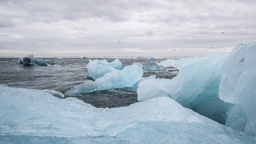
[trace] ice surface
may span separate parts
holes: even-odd
[[[240,115],[244,116],[247,115],[247,121],[241,121],[246,122],[245,127],[245,131],[253,135],[256,135],[256,64],[255,66],[256,58],[256,43],[250,42],[252,43],[244,43],[237,45],[234,49],[230,54],[224,64],[222,71],[221,79],[220,90],[219,94],[220,98],[227,102],[234,103],[241,107],[240,111],[238,108],[235,112],[230,113],[230,117],[236,117],[233,115]],[[229,121],[228,125],[233,125],[231,126],[237,129],[241,129],[241,123],[239,123],[235,126],[236,121]],[[245,110],[246,114],[243,112]]]
[[[108,73],[116,69],[121,70],[123,68],[122,64],[119,59],[118,59],[113,60],[115,61],[109,62],[105,59],[104,60],[100,60],[96,59],[97,60],[89,60],[89,63],[87,65],[88,73],[90,77],[94,79],[94,80],[103,76],[107,73]]]
[[[243,143],[252,144],[256,143],[255,137],[246,136],[244,133],[236,131],[223,125],[217,123],[190,110],[183,107],[173,100],[167,97],[160,97],[141,102],[125,107],[109,109],[96,108],[77,99],[73,98],[60,99],[49,94],[43,91],[17,88],[12,88],[0,86],[0,130],[0,139],[2,143],[92,143],[215,143]]]
[[[157,76],[153,75],[148,77],[143,77],[131,87],[127,88],[134,91],[137,91],[139,83],[140,83],[145,80],[151,79],[155,79],[156,77]]]
[[[237,130],[244,131],[246,125],[247,119],[247,114],[243,109],[242,107],[236,104],[234,104],[227,112],[227,119],[225,123],[225,125],[232,127]]]
[[[88,93],[99,90],[104,90],[118,88],[132,87],[135,84],[142,78],[143,72],[142,65],[137,63],[134,64],[129,66],[125,66],[122,70],[118,70],[114,69],[110,72],[105,74],[104,76],[99,78],[94,81],[86,81],[82,84],[76,86],[70,90],[66,92],[67,95],[71,95],[79,93]]]
[[[168,96],[172,98],[180,103],[184,106],[193,110],[199,113],[215,120],[221,123],[225,123],[225,119],[224,115],[231,105],[224,102],[219,99],[218,95],[220,80],[221,68],[227,54],[213,54],[203,57],[198,57],[186,58],[178,60],[168,60],[160,63],[161,65],[178,67],[179,71],[178,75],[171,80],[163,79],[151,79],[143,81],[139,84],[138,93],[138,100],[141,101],[147,99],[164,95]],[[170,64],[167,63],[170,62]]]
[[[159,65],[155,63],[149,63],[144,66],[144,71],[166,71],[165,67]]]

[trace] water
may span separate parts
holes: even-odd
[[[82,83],[88,79],[87,66],[89,59],[85,58],[74,58],[52,59],[48,60],[53,60],[55,64],[51,66],[25,66],[18,63],[19,59],[15,58],[0,58],[0,84],[4,84],[8,86],[35,89],[41,90],[46,89],[55,90],[64,93],[70,89],[74,86]],[[81,94],[75,95],[75,97],[93,105],[97,107],[108,107],[110,108],[115,107],[126,106],[131,104],[137,102],[137,92],[127,89],[112,89],[114,90],[97,91],[92,93],[86,94]],[[140,58],[136,59],[120,59],[120,60],[124,66],[129,65],[135,62],[146,64],[152,62],[159,62],[164,59],[151,60]],[[112,61],[115,59],[108,58],[107,61]],[[165,74],[160,74],[160,76],[166,77]],[[149,76],[149,74],[144,74],[145,76]],[[172,78],[175,75],[171,75]]]

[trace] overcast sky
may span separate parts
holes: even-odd
[[[87,57],[99,56],[169,56],[177,54],[205,53],[223,51],[229,51],[236,45],[241,42],[250,41],[255,41],[256,37],[256,0],[250,0],[166,0],[0,0],[0,56],[21,56],[32,53],[36,56],[89,56]]]

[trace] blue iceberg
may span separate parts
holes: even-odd
[[[243,143],[252,144],[256,143],[256,139],[245,134],[215,122],[192,111],[183,107],[178,103],[168,97],[160,97],[133,104],[127,107],[123,107],[110,109],[106,108],[96,108],[77,99],[73,98],[59,99],[44,91],[18,88],[12,88],[0,86],[0,130],[0,137],[1,143],[69,143],[73,144],[82,143],[214,143]]]
[[[185,67],[191,64],[195,63],[199,61],[203,58],[206,58],[204,57],[200,57],[197,56],[193,57],[186,58],[174,59],[168,59],[160,62],[159,65],[166,67],[168,67],[172,66],[177,68],[180,69],[183,67]]]
[[[201,114],[217,121],[221,123],[224,123],[226,119],[225,115],[227,111],[232,105],[224,102],[220,100],[218,96],[220,80],[221,76],[221,68],[223,63],[227,56],[226,52],[225,54],[213,54],[203,57],[198,57],[186,58],[178,60],[167,60],[159,64],[166,66],[173,66],[178,67],[179,71],[178,75],[171,80],[163,79],[150,79],[143,81],[140,83],[137,91],[138,95],[138,100],[141,101],[152,98],[160,96],[168,96],[172,98],[177,101],[184,106],[193,110]]]
[[[24,65],[27,66],[35,66],[33,65],[42,66],[46,66],[53,65],[53,62],[49,60],[43,59],[35,59],[33,55],[31,54],[32,55],[28,55],[20,59],[19,58],[19,63]]]
[[[151,56],[147,59],[152,60],[156,60],[156,58],[152,56]]]
[[[85,81],[85,82],[81,84],[76,86],[70,90],[69,90],[64,94],[69,95],[73,95],[79,93],[88,93],[100,90],[106,90],[110,89],[119,88],[131,87],[135,85],[142,77],[143,73],[142,65],[137,63],[134,63],[134,64],[127,66],[126,66],[121,70],[114,69],[110,72],[99,78],[98,78],[94,81]]]
[[[228,113],[227,123],[225,124],[231,126],[236,129],[242,130],[253,135],[256,135],[256,76],[256,64],[255,66],[256,58],[256,42],[251,42],[247,43],[242,43],[236,46],[230,54],[223,65],[220,86],[219,97],[223,100],[237,105],[231,109]]]
[[[162,66],[157,64],[158,63],[149,63],[144,66],[144,71],[166,71],[165,67]]]
[[[119,59],[116,59],[112,62],[108,62],[108,61],[104,59],[105,60],[99,60],[95,59],[97,60],[89,60],[89,63],[87,65],[88,73],[90,77],[94,79],[94,80],[103,76],[107,73],[112,72],[112,71],[118,69],[116,70],[121,70],[123,68],[122,64]]]

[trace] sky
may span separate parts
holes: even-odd
[[[202,55],[215,52],[230,52],[238,43],[256,40],[256,0],[155,0],[0,0],[0,57],[18,57],[33,53],[35,57],[114,57],[137,56],[145,56],[168,57],[198,55]]]

